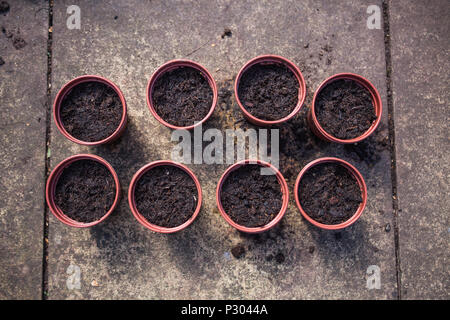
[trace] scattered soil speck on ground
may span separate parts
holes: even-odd
[[[232,32],[229,28],[225,28],[223,34],[221,36],[222,40],[223,39],[226,37],[232,37]]]
[[[9,12],[10,8],[10,6],[8,2],[4,1],[0,1],[0,14],[5,14]]]
[[[231,250],[232,255],[236,258],[238,259],[242,257],[245,253],[246,251],[244,246],[242,245],[235,245]]]

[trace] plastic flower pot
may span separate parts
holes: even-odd
[[[190,130],[197,126],[198,126],[207,121],[214,111],[217,101],[218,97],[218,93],[216,83],[209,71],[204,67],[198,63],[188,60],[177,59],[167,62],[158,68],[153,74],[149,80],[146,91],[147,100],[147,104],[152,115],[162,124],[172,129],[177,130]],[[183,127],[177,126],[169,123],[164,120],[156,111],[154,104],[153,98],[153,94],[154,86],[158,78],[162,76],[165,73],[181,67],[190,67],[199,70],[204,77],[205,77],[209,84],[213,93],[213,99],[211,107],[207,115],[201,120],[192,125]]]
[[[289,120],[299,112],[306,98],[306,84],[300,69],[291,61],[283,57],[275,55],[262,55],[249,60],[241,69],[236,77],[234,91],[236,100],[246,119],[252,123],[261,126],[269,126],[279,124]],[[265,120],[257,118],[247,111],[240,99],[238,92],[240,81],[243,75],[248,69],[257,64],[281,64],[287,67],[294,74],[297,79],[299,84],[298,101],[293,111],[287,116],[277,120]]]
[[[289,200],[289,192],[288,187],[286,181],[280,171],[275,167],[271,164],[260,160],[251,160],[247,159],[238,162],[232,165],[224,172],[219,181],[217,186],[216,193],[216,201],[219,211],[225,220],[232,226],[238,230],[242,232],[249,233],[260,233],[268,230],[275,226],[283,217],[287,209],[288,204]],[[221,198],[222,187],[230,173],[244,165],[248,165],[249,164],[258,164],[258,165],[270,168],[274,172],[279,183],[282,194],[282,205],[281,209],[274,219],[267,224],[263,226],[259,227],[247,227],[239,224],[232,220],[229,216],[225,211],[222,205]]]
[[[112,166],[105,160],[99,156],[88,154],[79,154],[67,158],[58,164],[51,173],[47,181],[46,188],[46,199],[48,207],[54,216],[63,223],[72,227],[82,228],[94,226],[105,220],[116,208],[120,200],[121,191],[118,177]],[[114,178],[116,193],[113,204],[106,214],[102,216],[99,220],[87,223],[76,221],[65,215],[55,202],[55,192],[58,181],[64,169],[74,162],[86,159],[96,161],[105,166]]]
[[[308,123],[313,133],[322,140],[344,144],[356,143],[368,137],[375,131],[381,120],[382,110],[382,103],[381,98],[377,90],[373,85],[373,84],[363,77],[359,75],[351,73],[339,73],[341,74],[336,74],[328,78],[320,84],[314,94],[312,104],[307,117]],[[368,90],[372,97],[373,104],[377,118],[367,131],[358,137],[351,139],[346,139],[346,140],[337,138],[326,132],[320,124],[315,113],[316,100],[321,90],[330,83],[342,79],[353,80]]]
[[[109,80],[100,76],[92,75],[84,75],[71,80],[62,87],[57,94],[53,106],[53,112],[54,120],[58,129],[65,137],[74,142],[83,145],[92,146],[110,143],[120,137],[124,131],[127,123],[127,110],[125,98],[119,87]],[[118,95],[122,104],[122,117],[119,125],[115,131],[108,137],[102,140],[90,142],[77,139],[67,132],[61,120],[60,112],[61,104],[68,93],[70,93],[73,88],[78,85],[87,82],[97,82],[102,83],[112,88]]]
[[[132,179],[129,187],[128,194],[128,199],[130,208],[135,218],[145,227],[153,231],[161,233],[172,233],[180,231],[186,228],[195,220],[199,213],[201,208],[202,202],[202,193],[201,186],[199,181],[195,175],[189,168],[182,164],[169,160],[161,160],[149,163],[138,170]],[[197,189],[197,205],[195,210],[193,214],[187,221],[182,224],[178,226],[169,228],[156,225],[149,222],[138,210],[136,206],[135,195],[135,191],[136,185],[139,180],[143,174],[152,169],[158,166],[163,166],[172,166],[180,168],[184,171],[193,179]]]
[[[294,191],[295,198],[296,204],[301,213],[304,218],[314,225],[320,228],[328,230],[336,230],[345,228],[351,225],[358,220],[362,213],[366,205],[367,199],[367,190],[365,182],[361,174],[354,166],[347,162],[343,160],[338,158],[328,157],[323,157],[315,160],[307,164],[300,172],[296,180]],[[353,216],[343,223],[331,225],[321,223],[316,221],[309,216],[302,208],[298,194],[302,190],[299,190],[300,181],[307,171],[313,167],[321,163],[325,163],[326,162],[336,163],[345,167],[356,180],[361,190],[362,200],[361,204],[356,211]]]

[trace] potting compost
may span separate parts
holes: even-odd
[[[77,85],[64,97],[61,104],[60,115],[63,126],[68,133],[77,139],[88,142],[92,142],[104,140],[113,134],[119,126],[122,118],[123,110],[122,103],[118,95],[113,88],[103,83],[91,81],[92,82],[84,82]]]
[[[257,118],[264,120],[277,120],[288,116],[295,108],[298,102],[299,87],[299,83],[293,72],[287,67],[281,64],[255,64],[245,71],[240,80],[238,90],[239,99],[248,112]]]
[[[190,126],[206,117],[212,105],[213,99],[213,92],[206,78],[202,75],[200,71],[191,67],[180,67],[162,74],[156,81],[153,90],[152,97],[156,113],[165,121],[173,125],[181,127]]]
[[[161,227],[172,228],[181,225],[188,220],[194,214],[198,201],[198,192],[194,180],[183,170],[177,167],[168,165],[162,165],[150,169],[143,174],[137,181],[134,194],[135,196],[136,207],[140,214],[151,223]]]
[[[276,175],[261,175],[261,166],[256,164],[246,164],[231,172],[223,183],[221,195],[221,203],[227,215],[235,222],[240,225],[247,227],[258,227],[266,225],[275,218],[282,208],[283,197],[279,183]]]
[[[68,217],[76,221],[86,223],[97,221],[105,215],[113,205],[116,194],[116,188],[114,179],[110,171],[102,164],[94,160],[82,159],[74,162],[64,168],[55,188],[55,203],[62,211]]]
[[[361,190],[354,176],[342,165],[335,163],[319,163],[311,168],[305,173],[300,182],[298,192],[300,203],[304,211],[314,220],[321,223],[330,225],[342,223],[351,218],[356,212],[362,201]]]
[[[315,106],[315,114],[320,124],[326,132],[340,139],[352,139],[360,136],[368,130],[377,118],[371,96],[368,90],[353,80],[344,79],[340,79],[327,84],[318,94]]]

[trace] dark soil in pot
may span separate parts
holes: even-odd
[[[239,82],[238,92],[239,98],[242,104],[249,113],[259,119],[271,121],[281,119],[289,115],[295,108],[298,102],[299,87],[299,83],[293,72],[286,66],[279,64],[255,64],[245,71]]]
[[[114,179],[110,171],[103,164],[92,160],[84,159],[75,161],[65,168],[58,180],[55,190],[55,203],[62,211],[68,217],[76,221],[86,223],[97,221],[103,217],[110,209],[113,205],[116,194],[116,188]]]
[[[341,79],[332,82],[328,84],[318,93],[315,104],[315,113],[318,121],[324,130],[331,135],[340,139],[351,139],[359,137],[366,132],[377,118],[371,96],[370,92],[365,88],[353,80]]]
[[[329,225],[339,224],[345,222],[353,216],[362,202],[361,190],[356,179],[344,166],[334,163],[319,163],[308,170],[301,179],[298,192],[300,203],[304,211],[313,219],[318,222]]]
[[[88,142],[92,142],[104,140],[113,134],[120,124],[123,112],[123,107],[119,95],[109,86],[103,83],[91,81],[93,82],[84,82],[77,85],[65,96],[61,104],[60,115],[62,123],[65,129],[69,134],[77,139]]]
[[[152,98],[155,110],[160,117],[166,122],[176,126],[183,127],[189,126],[205,118],[212,106],[213,98],[213,92],[207,80],[198,69],[190,67],[180,67],[165,73],[158,78],[155,83],[152,94]]]
[[[153,224],[161,227],[172,228],[181,225],[191,218],[195,211],[198,201],[198,192],[194,180],[183,170],[177,167],[168,165],[162,165],[150,169],[141,176],[136,184],[134,195],[137,211],[148,221]]]
[[[274,219],[280,211],[282,207],[283,197],[280,185],[277,179],[276,175],[261,175],[261,166],[254,164],[249,164],[240,167],[230,173],[222,185],[221,194],[221,201],[223,208],[226,213],[233,221],[242,226],[249,227],[260,227],[266,225]]]

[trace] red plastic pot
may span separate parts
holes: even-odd
[[[354,166],[347,162],[343,160],[338,158],[328,157],[324,157],[315,160],[307,164],[300,172],[296,180],[294,191],[295,198],[296,204],[304,218],[314,225],[320,228],[328,230],[336,230],[344,228],[349,226],[353,224],[361,215],[366,205],[367,199],[367,190],[365,182],[361,174]],[[314,166],[326,162],[332,162],[337,163],[345,167],[357,181],[362,193],[362,202],[359,207],[355,213],[351,218],[344,222],[339,224],[331,225],[323,224],[316,221],[309,216],[303,209],[300,203],[299,197],[298,195],[300,182],[302,178],[307,171]]]
[[[105,220],[114,210],[117,206],[120,200],[120,185],[118,177],[112,166],[105,160],[99,156],[88,154],[79,154],[67,158],[58,164],[51,173],[47,181],[46,188],[46,198],[47,204],[50,210],[56,218],[65,224],[74,227],[82,228],[94,226]],[[86,159],[96,161],[104,165],[109,171],[113,177],[114,181],[115,181],[116,193],[114,201],[111,207],[105,215],[99,220],[87,223],[76,221],[66,216],[56,204],[54,199],[56,186],[62,173],[65,168],[74,162]]]
[[[308,118],[307,116],[308,123],[313,133],[322,140],[344,144],[349,144],[358,142],[368,137],[375,131],[381,120],[382,110],[382,103],[381,98],[376,88],[365,78],[359,75],[351,73],[339,73],[341,74],[336,74],[328,78],[320,84],[313,97],[312,105],[308,113]],[[315,113],[315,103],[318,95],[323,88],[330,83],[342,79],[346,79],[355,81],[369,91],[371,95],[377,119],[367,131],[359,137],[351,139],[346,139],[346,140],[337,138],[328,133],[323,129],[318,120]]]
[[[74,142],[82,145],[93,146],[109,143],[119,138],[124,131],[127,123],[127,110],[125,98],[119,87],[109,80],[100,76],[92,75],[85,75],[76,78],[68,82],[61,88],[56,96],[53,106],[53,112],[54,120],[58,129],[65,137]],[[123,109],[121,121],[116,130],[108,137],[99,141],[89,142],[80,140],[74,137],[67,132],[64,127],[61,120],[60,113],[61,104],[67,94],[76,86],[85,82],[99,82],[109,86],[116,92],[120,99]]]
[[[296,115],[300,110],[306,98],[306,84],[300,69],[291,61],[283,57],[275,55],[262,55],[249,60],[241,69],[236,77],[234,91],[236,100],[246,119],[252,123],[261,126],[268,126],[278,124],[287,121]],[[256,64],[282,64],[291,70],[297,79],[299,83],[298,103],[292,112],[285,117],[277,120],[272,120],[270,121],[257,118],[247,111],[239,98],[238,91],[240,80],[243,74],[251,67]]]
[[[199,125],[205,122],[212,114],[215,108],[217,101],[218,97],[218,93],[216,83],[209,71],[201,65],[193,61],[187,60],[178,59],[167,62],[158,68],[153,74],[149,80],[146,91],[147,100],[147,104],[151,113],[159,122],[168,127],[172,129],[179,130],[183,129],[190,130]],[[213,92],[213,99],[211,107],[207,115],[200,121],[192,125],[184,127],[180,127],[167,122],[159,116],[155,109],[153,100],[152,95],[155,83],[157,79],[165,73],[180,67],[190,67],[199,70],[208,82]]]
[[[180,231],[186,228],[195,220],[198,215],[201,208],[202,202],[202,193],[201,186],[198,179],[195,175],[189,168],[182,164],[169,160],[160,160],[149,163],[138,170],[132,179],[129,187],[128,194],[128,199],[130,208],[134,216],[142,225],[151,230],[156,232],[163,233],[172,233]],[[156,167],[161,165],[165,165],[174,166],[179,168],[186,172],[194,181],[198,192],[197,199],[198,199],[197,206],[191,218],[182,224],[176,227],[171,228],[163,227],[150,223],[138,210],[136,206],[135,197],[135,188],[137,182],[143,174],[152,169]]]
[[[260,233],[265,231],[275,226],[282,218],[286,212],[289,200],[289,192],[287,184],[283,176],[279,170],[271,164],[260,160],[251,160],[247,159],[238,162],[232,165],[224,172],[219,181],[216,191],[216,201],[219,211],[225,220],[232,226],[238,230],[243,232],[250,233]],[[225,211],[222,205],[221,200],[221,193],[223,184],[231,172],[247,164],[257,164],[261,166],[268,167],[275,172],[278,182],[279,182],[283,197],[282,207],[279,213],[275,217],[272,221],[265,225],[260,227],[248,227],[240,225],[233,221],[228,215]]]

